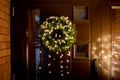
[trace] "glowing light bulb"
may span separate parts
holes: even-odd
[[[69,68],[69,66],[66,66],[66,68]]]
[[[51,66],[51,63],[49,63],[48,66]]]
[[[62,58],[62,56],[59,57]]]
[[[68,51],[68,53],[71,53],[71,51]]]
[[[104,59],[107,59],[107,56],[103,56]]]
[[[113,44],[113,46],[118,47],[118,44]]]
[[[47,30],[46,28],[45,32],[49,32],[48,28]]]
[[[39,71],[41,68],[42,67],[39,67]]]
[[[64,76],[64,74],[61,74],[61,76]]]
[[[67,36],[65,39],[66,40],[68,40]]]
[[[58,36],[61,38],[61,35]]]
[[[109,40],[106,38],[104,38],[104,41],[107,42]]]
[[[63,69],[63,66],[62,65],[59,67]]]
[[[56,52],[56,54],[59,54],[59,52]]]
[[[42,35],[37,36],[40,38],[41,36]]]
[[[101,40],[102,39],[98,38],[97,41],[100,42]]]
[[[50,74],[53,72],[49,71],[49,75]]]
[[[54,41],[54,43],[57,43],[57,41]]]
[[[60,71],[63,72],[63,70]]]
[[[63,63],[63,61],[60,61],[60,63]]]
[[[118,63],[113,61],[113,64],[118,64]]]
[[[47,35],[45,34],[44,32],[43,36]]]
[[[59,29],[59,25],[57,25],[57,29]]]
[[[48,37],[51,39],[51,36]]]
[[[69,74],[69,72],[66,73]]]
[[[54,23],[54,21],[51,22]]]
[[[55,38],[57,38],[57,32],[55,35]]]
[[[99,67],[102,67],[101,63],[100,65],[99,63]]]
[[[61,45],[61,42],[58,43]]]
[[[63,54],[61,54],[60,58],[63,58]]]
[[[69,63],[71,61],[67,60],[65,61]]]
[[[66,54],[69,56],[71,56],[71,54]]]
[[[72,55],[71,54],[70,50],[67,55],[68,56]]]
[[[104,54],[106,52],[103,50],[101,50],[101,53]]]
[[[42,51],[39,52],[42,53]]]
[[[94,45],[93,50],[97,50],[97,49]]]
[[[51,55],[48,55],[49,58],[51,58]]]
[[[53,60],[56,60],[54,57]]]
[[[57,47],[57,45],[54,46]]]

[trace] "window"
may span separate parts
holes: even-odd
[[[90,32],[90,28],[89,13],[89,7],[87,6],[74,6],[73,9],[73,21],[76,26],[76,39],[77,39],[73,49],[74,51],[74,58],[77,59],[81,59],[86,58],[87,59],[88,58],[89,60],[90,55],[89,57],[90,48],[89,50],[90,46],[89,48],[90,44],[90,36],[91,36]]]
[[[83,20],[88,20],[88,7],[84,6],[74,6],[73,8],[74,12],[73,10],[74,16],[74,21]]]

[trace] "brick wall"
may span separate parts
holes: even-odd
[[[0,80],[10,80],[10,72],[11,74],[10,67],[10,0],[0,0]]]

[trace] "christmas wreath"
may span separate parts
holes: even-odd
[[[48,18],[47,18],[40,27],[41,40],[44,45],[49,48],[49,50],[56,52],[59,52],[67,50],[68,48],[72,46],[72,45],[76,40],[76,34],[75,25],[73,24],[72,23],[68,18],[69,17],[60,16],[62,17],[52,16]]]

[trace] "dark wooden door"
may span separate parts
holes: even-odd
[[[35,57],[36,59],[35,52],[35,48],[36,36],[35,31],[36,29],[34,20],[32,14],[34,14],[34,12],[32,12],[31,6],[34,7],[40,7],[41,15],[40,17],[41,23],[47,18],[51,16],[68,16],[71,21],[75,21],[73,19],[73,7],[77,4],[78,6],[77,1],[74,3],[71,2],[75,2],[71,0],[70,2],[65,1],[60,2],[60,3],[53,0],[49,5],[47,2],[48,1],[42,3],[41,1],[35,0],[37,1],[32,1],[34,2],[33,4],[31,0],[30,2],[19,1],[15,3],[18,4],[19,2],[25,6],[16,5],[16,10],[17,8],[16,13],[18,15],[15,15],[17,19],[16,20],[16,26],[15,29],[19,32],[15,32],[17,33],[17,42],[16,52],[19,51],[17,57],[18,57],[17,62],[19,62],[22,64],[16,67],[19,67],[17,68],[16,68],[17,78],[22,80],[26,79],[21,77],[22,76],[24,76],[24,77],[28,76],[27,79],[30,80],[34,80],[36,77],[36,64],[35,64],[36,62]],[[67,79],[70,78],[75,79],[79,79],[83,78],[83,79],[87,77],[87,79],[89,78],[90,64],[89,56],[86,56],[87,58],[88,59],[74,58],[74,47],[71,47],[69,51],[63,52],[58,55],[56,53],[52,52],[51,52],[42,45],[40,50],[40,67],[39,65],[40,73],[40,78],[47,79],[49,79],[55,75],[57,76],[53,78]],[[77,28],[76,28],[78,33],[76,34],[79,34],[79,30],[81,30],[80,32],[82,31],[83,27],[78,27],[80,26],[78,25],[86,27],[87,25],[89,28],[89,21],[83,21],[83,23],[75,23]],[[58,58],[62,55],[65,57],[62,59]],[[71,56],[67,56],[67,52],[68,54],[70,51]],[[49,67],[50,63],[54,66],[53,67]],[[78,48],[80,47],[79,44],[79,40],[78,43]],[[52,58],[49,58],[49,54],[50,54]],[[63,61],[62,65],[61,66],[60,62]],[[20,40],[18,36],[19,33],[20,38]],[[86,3],[86,1],[84,2],[83,0],[83,3]],[[20,71],[20,73],[18,72],[17,71]],[[78,39],[80,38],[78,37],[77,37]],[[17,69],[21,69],[19,70],[17,70]],[[68,59],[67,61],[65,60]],[[81,33],[80,35],[82,35]],[[87,6],[88,8],[88,5]],[[89,41],[88,42],[89,44]],[[79,53],[79,50],[78,51]],[[23,73],[25,74],[22,74]],[[21,76],[20,75],[21,73]]]

